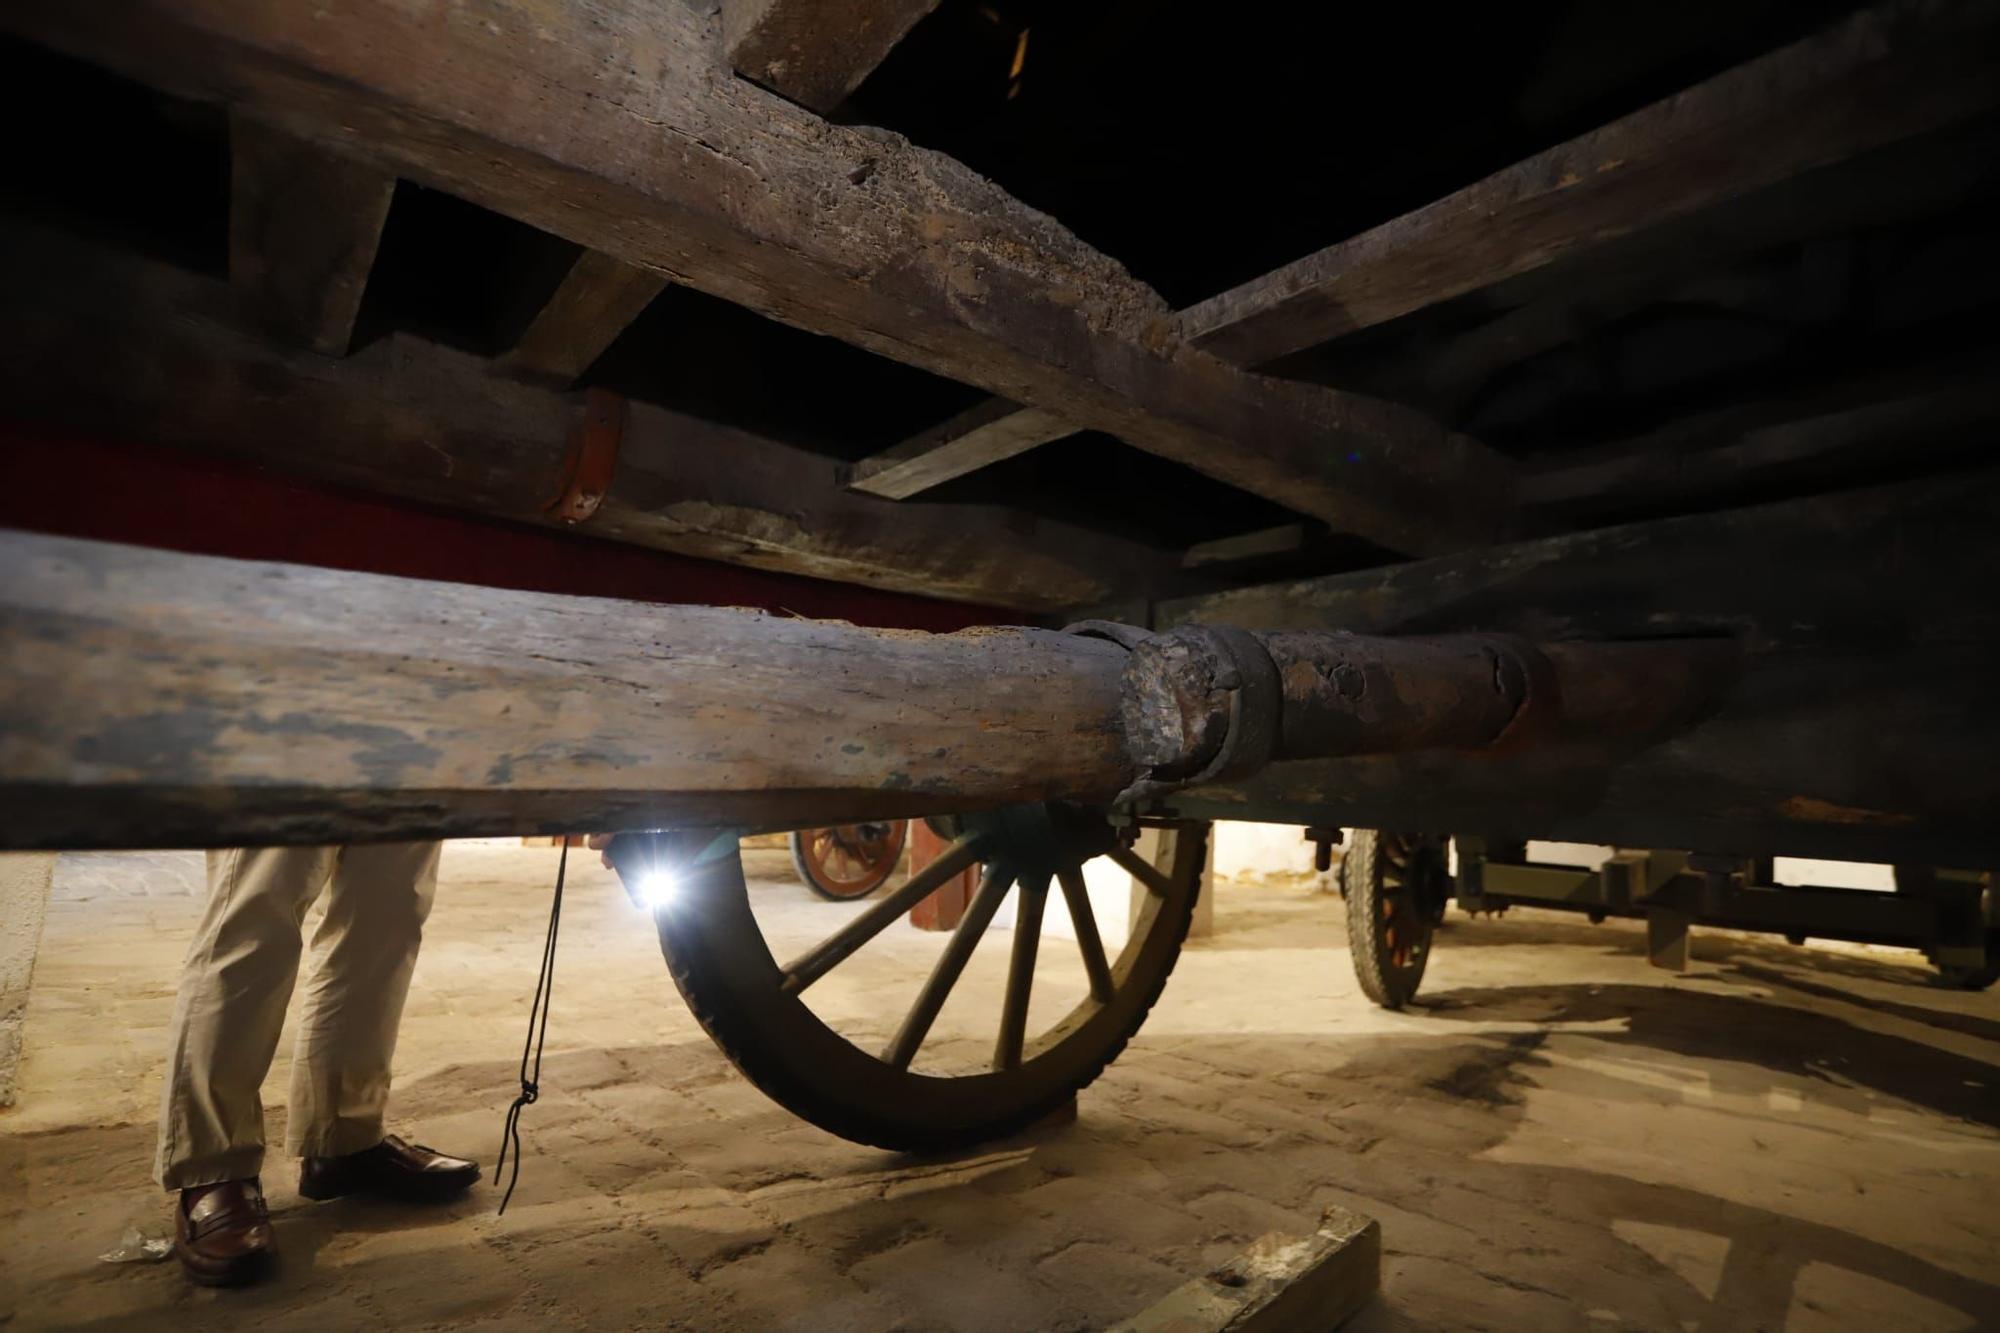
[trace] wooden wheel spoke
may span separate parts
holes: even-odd
[[[1123,846],[1115,846],[1107,853],[1113,861],[1139,881],[1151,892],[1162,897],[1170,897],[1174,886],[1171,877],[1148,862],[1131,849]]]
[[[786,994],[799,994],[882,931],[901,914],[932,893],[953,876],[981,858],[981,840],[974,834],[956,840],[936,859],[897,890],[880,899],[826,939],[786,966],[783,987]]]
[[[976,894],[900,1026],[880,1058],[898,1070],[907,1069],[1014,880],[1014,871],[1003,863],[990,863]]]
[[[1036,881],[1022,880],[1000,1026],[993,1063],[997,1071],[1018,1068],[1022,1058],[1031,990],[1049,885],[1048,877],[1044,876]]]
[[[1103,945],[1089,900],[1088,891],[1080,866],[1066,866],[1058,872],[1058,879],[1072,920],[1093,1000],[1101,1004],[1109,1003],[1113,997],[1114,987]]]

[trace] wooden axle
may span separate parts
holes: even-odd
[[[1188,627],[1157,638],[1119,627],[1112,638],[1021,627],[929,635],[729,610],[564,597],[197,556],[21,533],[0,534],[0,846],[70,848],[311,842],[671,825],[786,827],[972,809],[1060,797],[1095,802],[1255,771],[1272,758],[1530,744],[1575,701],[1578,721],[1640,729],[1671,726],[1714,688],[1714,643],[1541,648],[1510,638],[1373,639],[1328,632],[1263,636]]]
[[[773,829],[1118,790],[1129,771],[1116,723],[1122,648],[1039,629],[978,630],[948,635],[887,631],[736,610],[557,596],[190,555],[12,532],[0,538],[0,843],[62,848],[232,845],[711,824]]]

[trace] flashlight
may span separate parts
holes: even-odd
[[[653,914],[675,908],[688,891],[695,890],[707,866],[726,857],[733,864],[737,845],[734,833],[711,830],[674,830],[622,833],[612,838],[605,850],[633,906]]]
[[[670,871],[663,869],[653,869],[642,873],[635,882],[629,885],[629,890],[640,905],[650,910],[657,911],[670,905],[677,889],[677,877]]]

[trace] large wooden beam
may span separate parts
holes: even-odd
[[[926,635],[720,609],[654,605],[443,584],[0,532],[0,846],[64,848],[350,841],[392,837],[685,825],[782,826],[970,808],[1117,788],[1130,773],[1116,719],[1124,651],[1107,642],[1027,628]]]
[[[1362,353],[1359,370],[1353,353],[1340,339],[1262,367],[1286,377],[1345,385],[1392,399],[1423,404],[1447,420],[1457,420],[1491,375],[1548,350],[1589,336],[1650,303],[1700,297],[1721,265],[1774,247],[1907,222],[1940,210],[1980,187],[2000,146],[1991,119],[1974,118],[1943,133],[1925,135],[1921,123],[1880,150],[1802,172],[1776,188],[1704,203],[1694,212],[1669,211],[1635,229],[1563,251],[1546,265],[1480,287],[1499,312],[1486,322],[1441,342]],[[1207,330],[1205,346],[1232,361],[1240,356],[1227,345],[1234,324],[1220,323]],[[1258,304],[1246,300],[1218,319],[1262,317]],[[1366,263],[1387,266],[1405,261],[1393,244]],[[1395,231],[1395,236],[1424,241],[1430,234],[1415,227]],[[1448,283],[1435,299],[1463,294]],[[1758,141],[1739,146],[1744,153],[1763,151]],[[1423,269],[1421,257],[1411,256],[1412,271]]]
[[[237,559],[272,561],[519,590],[662,603],[738,607],[880,627],[947,632],[980,624],[1017,623],[1019,612],[754,569],[422,504],[280,474],[270,467],[0,418],[0,527]]]
[[[229,270],[247,316],[271,332],[329,355],[346,355],[396,185],[394,176],[239,114],[231,116],[231,205],[229,235]]]
[[[1993,77],[2000,9],[1989,0],[1891,0],[1820,33],[1533,157],[1438,201],[1194,306],[1179,317],[1183,335],[1238,364],[1261,364],[1512,277],[1626,235],[1694,213],[1835,162],[1949,126],[2000,105],[2000,81]]]
[[[1243,562],[1297,554],[1304,549],[1311,535],[1302,524],[1286,524],[1199,543],[1189,547],[1182,553],[1181,566],[1189,569],[1220,565],[1238,564]]]
[[[817,112],[830,112],[852,93],[915,23],[934,9],[939,0],[723,0],[722,11],[725,44],[730,62],[739,73]]]
[[[669,284],[664,277],[588,249],[580,255],[514,347],[501,360],[506,369],[527,378],[565,386],[578,379]]]
[[[1275,756],[1371,753],[1582,735],[1666,734],[1684,723],[1732,675],[1735,649],[1710,641],[1540,648],[1520,637],[1364,638],[1346,633],[1233,635],[1195,627],[1126,647],[1095,636],[987,627],[944,637],[714,610],[539,595],[0,532],[0,847],[309,841],[515,829],[565,819],[574,827],[689,825],[797,826],[1062,798],[1093,802],[1172,788],[1193,775],[1252,771]]]
[[[1959,457],[1971,462],[1985,454],[2000,423],[2000,360],[1990,351],[1944,373],[1933,371],[1856,379],[1809,394],[1738,405],[1703,413],[1633,439],[1557,457],[1524,477],[1521,502],[1537,513],[1537,522],[1568,527],[1592,515],[1671,511],[1777,485],[1821,490],[1910,474]]]
[[[400,173],[753,310],[1038,407],[1400,551],[1449,550],[1489,538],[1503,518],[1513,470],[1500,456],[1396,404],[1249,375],[1178,340],[1163,301],[1112,261],[957,163],[878,130],[835,126],[728,73],[717,20],[682,4],[635,0],[549,5],[523,0],[466,0],[439,14],[392,0],[335,0],[304,7],[251,0],[28,0],[0,9],[1,27],[186,95],[227,100]]]
[[[1284,359],[1269,369],[1286,377],[1326,383],[1424,406],[1448,421],[1464,421],[1509,372],[1556,348],[1583,343],[1654,306],[1712,306],[1785,301],[1782,271],[1771,266],[1772,252],[1793,251],[1801,264],[1853,247],[1862,233],[1905,228],[1959,209],[1982,190],[2000,153],[2000,122],[1986,116],[1938,134],[1901,142],[1664,225],[1647,228],[1481,290],[1461,313],[1485,321],[1465,327],[1455,316],[1403,338],[1336,340]],[[1824,296],[1832,288],[1815,278],[1811,289]]]
[[[233,321],[227,288],[213,280],[36,229],[0,229],[0,284],[7,291],[15,354],[0,360],[0,400],[12,418],[243,459],[302,476],[528,522],[555,523],[551,503],[562,493],[571,437],[585,408],[581,397],[509,380],[475,357],[397,334],[339,361],[268,343]],[[778,442],[646,404],[628,405],[608,493],[581,530],[646,546],[761,568],[1033,611],[1057,611],[1156,585],[1173,567],[1171,555],[1069,525],[978,506],[900,506],[839,490],[830,460]]]
[[[881,453],[869,456],[854,465],[848,484],[851,489],[888,499],[904,500],[956,478],[1074,433],[1075,428],[1055,415],[992,398]]]
[[[2000,739],[2000,603],[1990,591],[2000,584],[2000,473],[1991,470],[1896,486],[1574,534],[1392,568],[1185,599],[1160,608],[1163,623],[1198,621],[1284,629],[1338,628],[1361,634],[1437,634],[1471,630],[1618,641],[1726,635],[1744,648],[1743,672],[1707,718],[1667,742],[1634,746],[1590,738],[1479,754],[1451,752],[1275,764],[1257,778],[1169,798],[1188,813],[1612,843],[1631,846],[1988,866],[2000,859],[2000,771],[1991,760]]]

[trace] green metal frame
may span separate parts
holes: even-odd
[[[1811,886],[1774,886],[1769,858],[1746,860],[1706,857],[1678,851],[1619,850],[1594,869],[1529,862],[1523,844],[1459,836],[1455,898],[1469,911],[1489,911],[1517,905],[1587,912],[1594,920],[1613,915],[1646,919],[1654,962],[1674,968],[1685,967],[1687,927],[1696,924],[1780,934],[1794,940],[1813,937],[1916,948],[1941,967],[1979,968],[1987,963],[1989,934],[2000,925],[2000,894],[1988,892],[1980,871],[1899,867],[1896,893]]]

